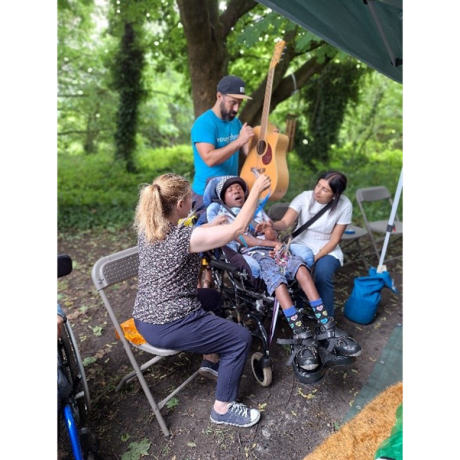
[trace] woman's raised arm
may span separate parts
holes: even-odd
[[[233,240],[245,232],[254,215],[259,202],[259,197],[262,192],[270,187],[270,178],[265,175],[260,175],[256,180],[245,203],[236,217],[230,224],[210,227],[199,226],[194,229],[190,241],[190,252],[195,253],[205,251],[226,245]]]

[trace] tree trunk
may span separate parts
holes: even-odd
[[[225,11],[219,17],[218,0],[177,0],[181,18],[187,43],[188,63],[191,81],[195,118],[213,106],[216,100],[217,84],[222,77],[228,74],[228,68],[229,58],[226,46],[227,36],[231,33],[232,29],[241,17],[256,6],[257,2],[250,0],[234,0],[230,1]],[[275,69],[271,100],[271,110],[281,102],[292,96],[294,89],[292,76],[283,77],[295,55],[295,35],[299,29],[295,28],[286,34],[285,39],[287,46],[282,59],[278,64]],[[241,121],[253,126],[260,124],[264,104],[267,78],[260,85],[250,96],[254,99],[246,101],[243,108],[238,115]],[[320,72],[330,61],[326,59],[321,65],[314,58],[308,61],[295,72],[297,87],[301,88],[313,75]],[[270,62],[267,62],[267,75]]]
[[[217,84],[222,77],[227,75],[228,63],[228,56],[226,48],[226,39],[232,28],[242,15],[254,8],[258,3],[251,0],[232,0],[223,14],[219,17],[218,0],[177,0],[181,18],[187,43],[188,63],[192,88],[192,96],[194,103],[194,114],[196,118],[215,104],[217,89]]]

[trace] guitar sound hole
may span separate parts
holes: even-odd
[[[265,141],[262,140],[257,143],[256,150],[259,155],[261,155],[265,152],[266,146],[267,145]]]

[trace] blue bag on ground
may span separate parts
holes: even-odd
[[[377,269],[375,267],[371,267],[369,271],[369,275],[372,277],[381,277],[385,283],[385,287],[387,287],[393,291],[395,293],[399,295],[399,292],[396,287],[394,283],[394,281],[390,276],[389,272],[385,270],[380,273],[377,273]]]
[[[394,285],[394,283],[387,270],[377,274],[376,268],[371,267],[369,271],[370,276],[355,278],[352,292],[344,307],[344,316],[353,321],[360,324],[369,324],[374,320],[381,297],[381,290],[385,287],[387,287],[397,294],[400,294]]]
[[[374,320],[378,305],[381,299],[381,295],[380,293],[385,284],[384,280],[380,277],[359,277],[354,279],[354,286],[351,294],[344,307],[344,316],[353,321],[360,324],[369,324]]]

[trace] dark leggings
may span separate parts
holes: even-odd
[[[250,348],[252,337],[248,329],[233,322],[212,314],[221,310],[221,301],[219,293],[213,289],[198,289],[198,297],[203,307],[183,318],[166,324],[157,325],[135,320],[136,327],[148,343],[156,347],[205,354],[218,353],[220,358],[218,377],[215,397],[217,401],[228,402],[235,401],[237,397],[241,376]]]

